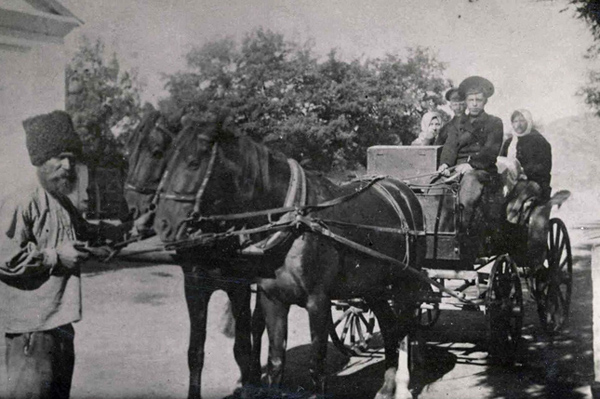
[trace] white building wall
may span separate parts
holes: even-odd
[[[64,69],[66,64],[63,45],[44,43],[25,51],[10,47],[0,47],[0,196],[7,193],[11,192],[34,177],[34,169],[30,164],[25,144],[25,135],[22,125],[22,121],[27,118],[41,113],[47,113],[57,109],[64,109],[65,103]]]

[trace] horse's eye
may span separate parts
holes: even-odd
[[[196,157],[190,156],[187,161],[188,167],[189,168],[194,170],[199,168],[200,167],[200,163],[198,159]]]

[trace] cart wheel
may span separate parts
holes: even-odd
[[[332,303],[332,306],[344,312],[335,320],[331,311],[331,318],[329,334],[333,343],[340,352],[348,356],[353,356],[364,352],[368,347],[368,342],[372,337],[375,325],[375,318],[373,313],[366,305],[363,300],[353,301],[349,303],[339,302]]]
[[[535,273],[535,291],[538,307],[538,313],[542,326],[546,332],[553,333],[560,331],[568,321],[572,290],[572,257],[570,241],[567,229],[561,219],[555,218],[550,220],[547,245],[547,255],[542,268]]]
[[[427,330],[435,325],[438,320],[440,316],[440,311],[438,302],[429,302],[425,301],[426,308],[417,307],[416,314],[417,324],[419,328]],[[425,290],[425,297],[427,293],[428,294],[433,293],[433,288],[428,284]]]
[[[488,284],[488,290],[486,298],[486,305],[489,340],[489,355],[496,362],[503,364],[513,364],[520,338],[523,321],[523,301],[521,285],[517,267],[508,255],[502,255],[494,262]]]

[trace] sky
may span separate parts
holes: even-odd
[[[536,121],[542,125],[563,117],[581,114],[589,110],[576,93],[586,82],[586,73],[592,61],[584,60],[585,51],[592,43],[591,33],[584,22],[575,18],[572,9],[561,12],[566,6],[566,0],[394,0],[301,0],[291,1],[269,0],[60,0],[62,4],[84,21],[84,25],[77,29],[66,38],[67,53],[74,54],[82,35],[103,40],[110,51],[115,51],[124,69],[136,68],[145,86],[143,100],[153,103],[166,95],[160,75],[185,69],[184,55],[192,48],[217,38],[232,37],[239,40],[251,30],[260,27],[284,34],[286,38],[301,42],[313,40],[316,54],[324,55],[334,47],[344,59],[380,57],[388,53],[405,54],[407,47],[426,46],[433,50],[439,59],[447,64],[446,76],[456,84],[470,75],[479,75],[490,79],[496,87],[496,93],[489,101],[487,110],[508,122],[511,111],[518,108],[530,108]]]

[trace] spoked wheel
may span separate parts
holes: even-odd
[[[429,285],[426,286],[428,287],[423,289],[423,296],[424,302],[422,307],[417,308],[416,313],[417,324],[419,328],[424,329],[428,329],[435,325],[438,320],[440,316],[440,311],[438,303],[433,301],[428,301],[428,296],[433,297],[434,292],[432,287]]]
[[[332,307],[344,312],[334,319],[332,310],[329,334],[333,343],[340,352],[348,356],[354,356],[363,353],[367,350],[369,341],[372,337],[375,326],[375,317],[371,310],[369,310],[365,302],[361,300],[355,300],[347,302],[340,302],[336,301],[332,302]]]
[[[555,218],[550,220],[547,244],[547,255],[543,265],[535,274],[535,292],[541,324],[545,331],[552,333],[560,331],[568,320],[571,300],[573,264],[570,241],[567,229],[562,220]]]
[[[503,364],[513,364],[520,338],[524,312],[522,290],[517,267],[508,255],[502,255],[494,262],[488,284],[488,290],[486,298],[486,304],[489,340],[489,355],[495,362]]]

